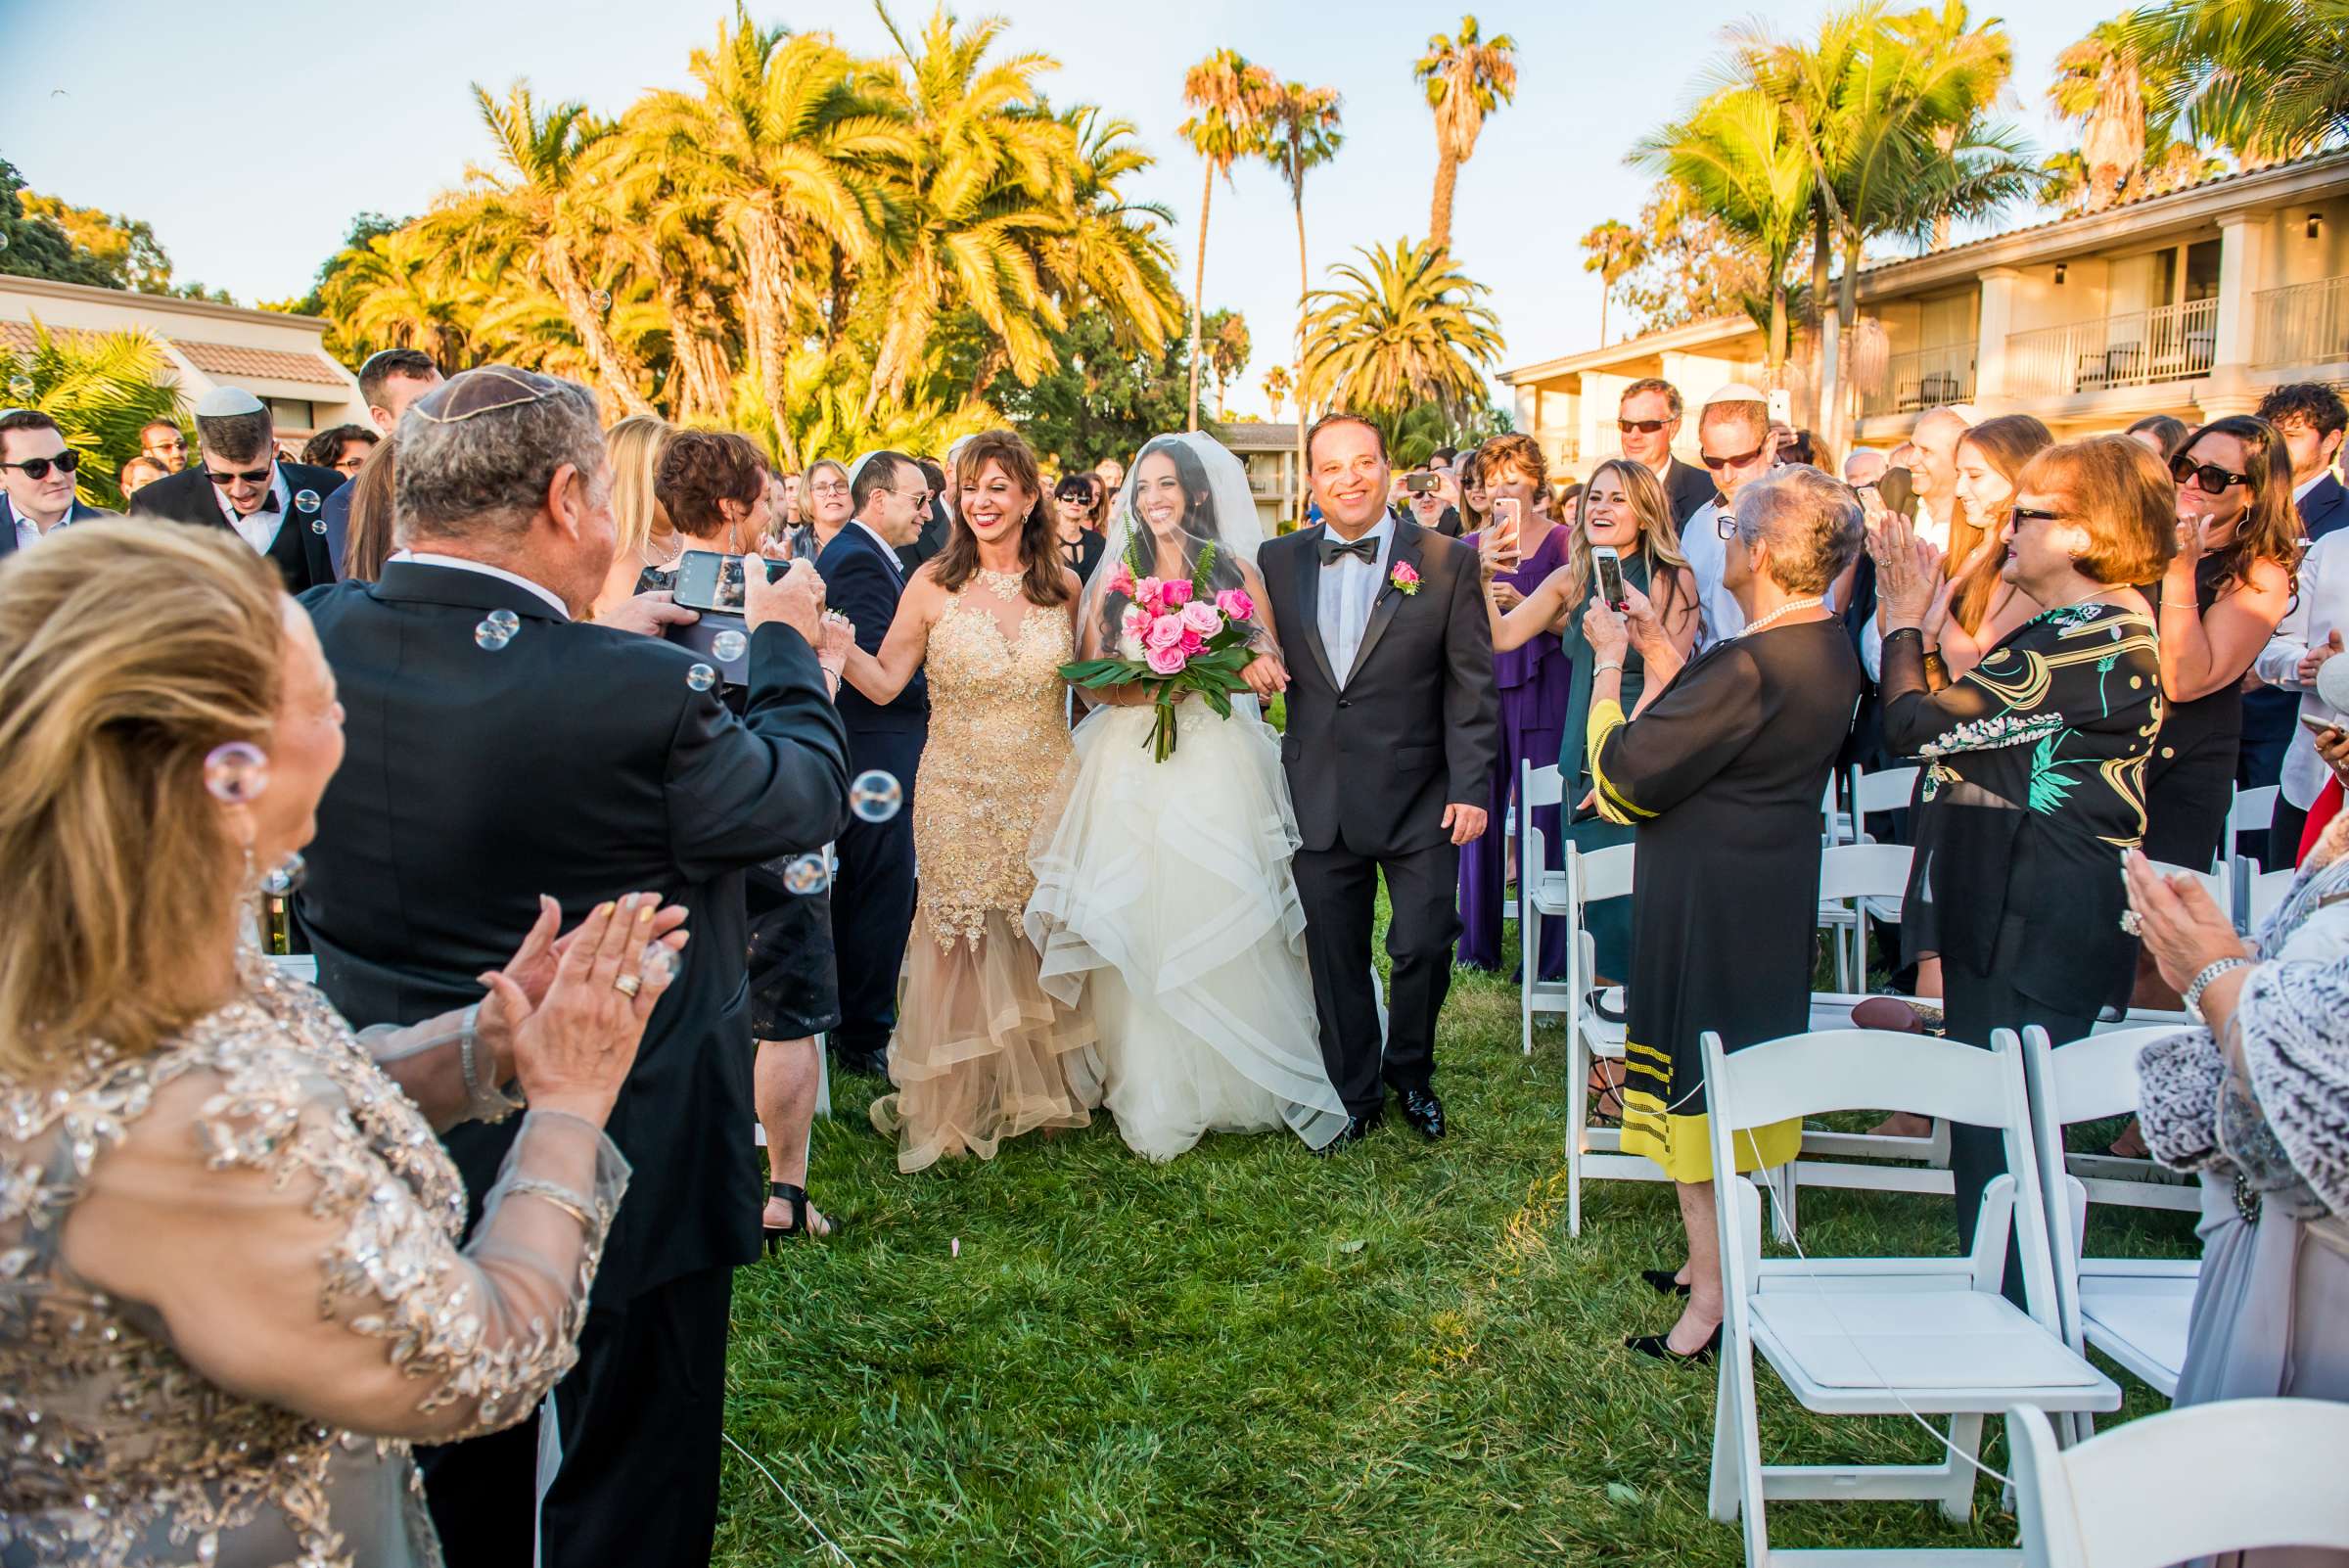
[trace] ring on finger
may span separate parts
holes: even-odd
[[[642,982],[638,975],[622,973],[613,980],[613,988],[630,998],[635,997],[641,990]]]
[[[2122,911],[2117,922],[2126,935],[2137,936],[2141,935],[2142,930],[2142,918],[2137,910],[2130,908]]]

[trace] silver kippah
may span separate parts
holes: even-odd
[[[242,388],[222,386],[207,392],[196,405],[194,412],[199,418],[227,418],[262,413],[264,406],[256,396]]]

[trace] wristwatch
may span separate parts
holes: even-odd
[[[2185,990],[2183,999],[2185,1009],[2197,1020],[2205,1021],[2198,1000],[2210,985],[2223,975],[2233,970],[2250,965],[2255,961],[2248,956],[2236,955],[2215,960],[2197,973]]]

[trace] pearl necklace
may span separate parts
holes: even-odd
[[[1789,614],[1824,605],[1824,595],[1789,601],[1769,615],[1748,624],[1734,635],[1740,638],[1765,629]]]

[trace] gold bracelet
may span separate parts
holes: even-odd
[[[530,1196],[535,1197],[576,1220],[590,1235],[600,1234],[603,1226],[577,1195],[544,1179],[525,1176],[507,1182],[506,1195],[510,1197]]]

